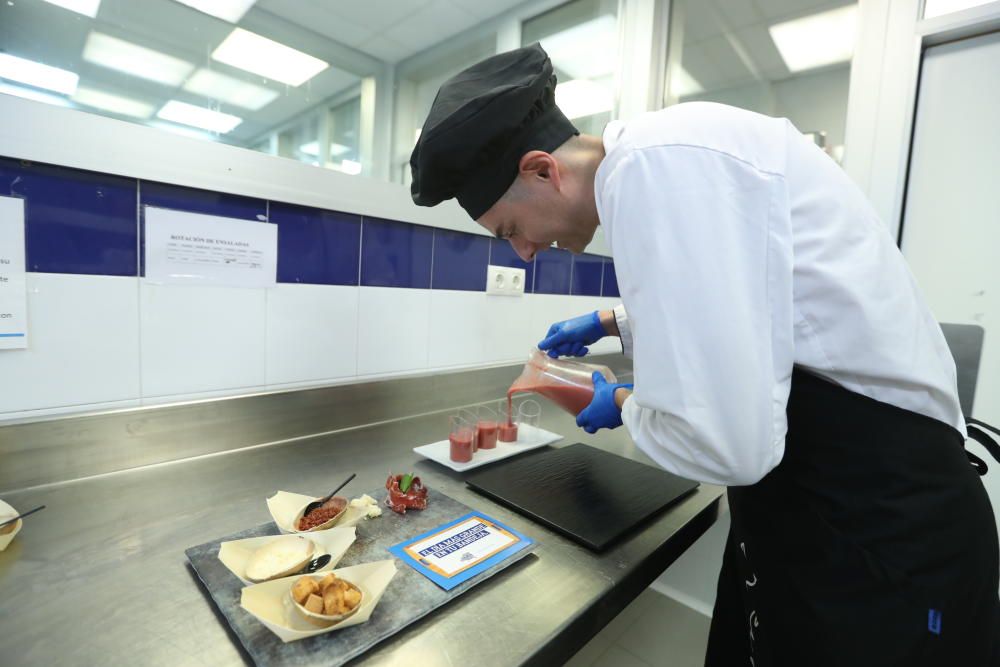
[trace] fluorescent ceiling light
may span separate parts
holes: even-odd
[[[293,86],[299,86],[330,66],[328,63],[292,48],[237,27],[212,54],[212,58],[237,68]]]
[[[140,101],[107,93],[91,88],[79,87],[71,99],[81,104],[113,113],[145,119],[150,117],[155,110],[154,106]]]
[[[267,105],[279,96],[278,92],[254,84],[250,84],[230,76],[202,68],[197,71],[183,86],[184,90],[236,106],[255,111]]]
[[[298,151],[304,154],[314,156],[319,156],[319,146],[318,141],[313,141],[302,145],[298,147]]]
[[[7,84],[0,83],[0,94],[6,94],[53,105],[67,107],[71,105],[66,98],[35,90]]]
[[[798,72],[826,65],[849,61],[853,54],[858,16],[855,4],[774,25],[769,27],[770,35],[790,72]]]
[[[112,69],[169,86],[179,86],[195,68],[193,64],[145,47],[97,32],[91,32],[88,36],[83,53],[84,60]]]
[[[704,92],[703,86],[695,79],[680,65],[674,65],[671,70],[671,77],[670,84],[672,97],[679,98],[684,97]]]
[[[79,77],[76,73],[7,54],[0,52],[0,77],[10,80],[68,95],[74,92],[78,83]]]
[[[578,79],[556,85],[555,100],[558,107],[569,119],[573,119],[609,111],[613,108],[613,95],[609,89],[594,82],[582,79]]]
[[[351,152],[352,148],[348,146],[336,142],[332,142],[330,148],[330,153],[332,157],[338,157],[345,154]]]
[[[987,4],[993,0],[926,0],[923,17],[926,19],[963,10],[982,5]]]
[[[255,0],[177,0],[178,2],[210,15],[232,23],[237,23],[249,9],[254,4]]]
[[[540,43],[556,68],[567,73],[571,79],[590,79],[613,73],[617,48],[617,28],[615,16],[603,15],[542,39]]]
[[[239,117],[172,100],[157,112],[157,116],[162,119],[207,130],[213,132],[224,134],[229,132],[239,125],[243,120]]]
[[[96,18],[101,0],[44,0],[52,4],[89,17],[90,18]]]

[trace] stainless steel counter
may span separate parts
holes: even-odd
[[[599,556],[465,488],[461,475],[417,457],[410,448],[441,438],[446,430],[446,411],[253,449],[234,451],[5,493],[4,499],[21,510],[45,503],[49,508],[31,518],[7,551],[0,553],[0,663],[7,665],[234,665],[248,660],[187,565],[184,549],[270,520],[264,499],[277,490],[320,494],[354,471],[359,476],[344,492],[377,488],[391,471],[416,471],[429,487],[488,513],[537,539],[538,552],[361,657],[355,665],[558,665],[567,659],[633,599],[715,521],[722,488],[705,486],[607,552]],[[649,460],[633,446],[624,429],[588,436],[568,416],[548,406],[541,426],[566,435],[565,445],[578,440],[649,464]]]

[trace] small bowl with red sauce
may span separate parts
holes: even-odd
[[[321,506],[304,516],[305,510],[309,503],[304,504],[296,514],[292,524],[295,528],[294,532],[312,532],[333,527],[346,511],[349,505],[348,499],[341,496],[334,496]],[[321,499],[317,497],[310,502]]]

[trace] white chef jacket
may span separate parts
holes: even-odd
[[[635,393],[623,404],[622,419],[636,444],[663,468],[689,479],[728,485],[756,483],[782,460],[787,425],[786,412],[793,364],[862,395],[940,420],[966,434],[957,394],[956,369],[945,340],[899,250],[869,203],[840,167],[787,121],[713,103],[696,102],[677,105],[606,126],[603,136],[606,155],[595,176],[596,207],[614,258],[623,305],[615,310],[625,352],[634,358]]]

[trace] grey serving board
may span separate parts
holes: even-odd
[[[342,665],[385,639],[528,555],[538,544],[533,544],[448,592],[443,590],[398,559],[394,559],[398,570],[370,618],[366,623],[285,644],[239,605],[243,583],[217,559],[220,542],[276,534],[280,532],[272,522],[187,549],[185,553],[192,567],[237,637],[256,664],[262,667],[289,665],[305,667]],[[465,515],[474,510],[447,496],[430,490],[428,508],[399,515],[384,507],[382,517],[361,522],[357,527],[357,539],[336,567],[341,567],[394,558],[387,548]],[[384,488],[367,492],[373,498],[383,501],[387,492]]]

